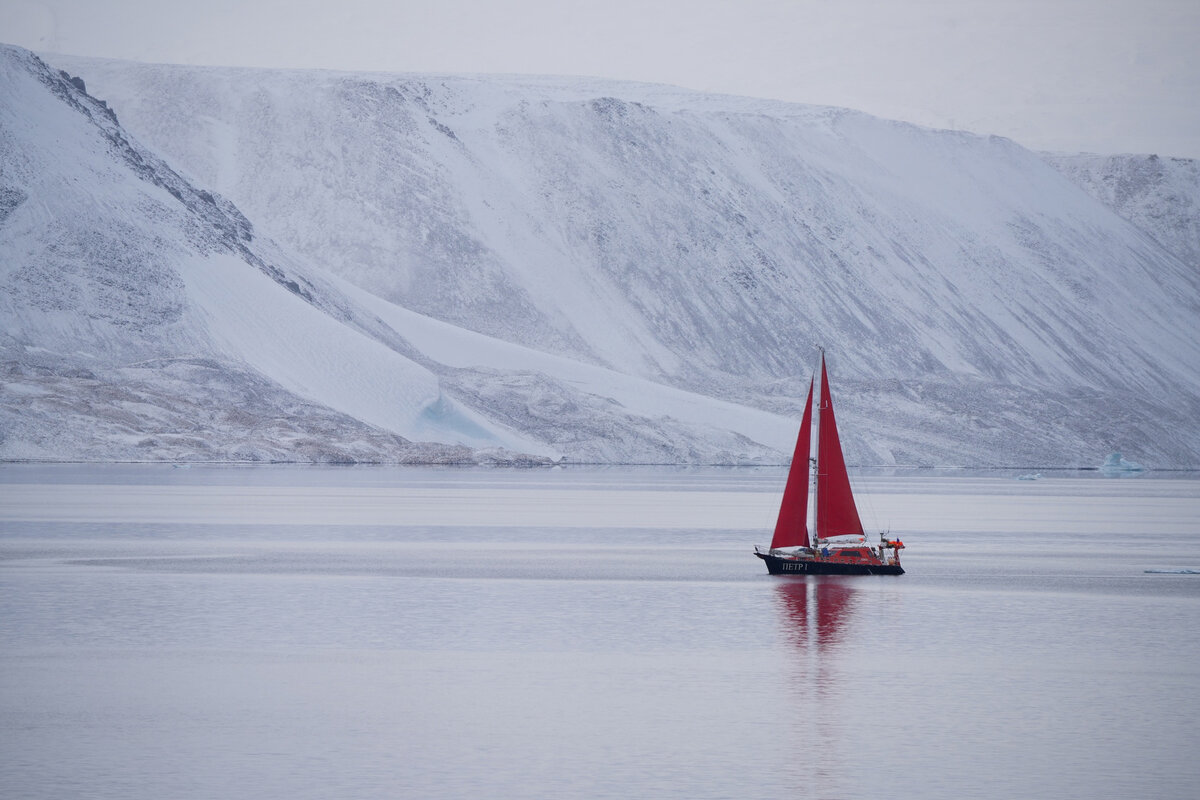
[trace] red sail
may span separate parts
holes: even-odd
[[[817,501],[816,538],[821,539],[843,536],[863,536],[863,527],[854,501],[837,430],[823,354],[821,364],[822,385],[819,411]]]
[[[807,510],[809,487],[809,457],[813,394],[813,386],[810,381],[810,389],[803,414],[800,429],[786,484],[771,548],[810,546],[807,524]]]

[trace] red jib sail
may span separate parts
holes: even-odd
[[[819,410],[817,499],[816,537],[822,539],[843,536],[863,536],[863,529],[853,496],[838,435],[823,354],[821,364],[821,393]]]
[[[771,549],[785,547],[809,547],[810,543],[807,525],[807,511],[809,488],[809,457],[813,394],[813,387],[811,382],[797,440],[771,545]]]

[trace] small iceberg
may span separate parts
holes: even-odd
[[[1200,575],[1200,568],[1156,568],[1143,570],[1145,573],[1154,574],[1184,574],[1191,575],[1193,574]]]
[[[1102,473],[1108,475],[1115,475],[1135,473],[1139,473],[1144,471],[1144,467],[1138,463],[1125,459],[1120,452],[1112,452],[1105,460],[1103,464],[1099,468]]]
[[[1043,476],[1040,472],[1038,473],[1031,473],[1019,476],[1018,476],[1017,480],[1028,481],[1038,480]]]

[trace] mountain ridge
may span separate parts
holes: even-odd
[[[1094,464],[1113,448],[1160,465],[1200,464],[1198,348],[1184,332],[1199,318],[1197,275],[1160,243],[1087,195],[1039,157],[1006,139],[924,129],[851,111],[706,96],[674,89],[599,82],[226,70],[64,59],[153,150],[216,195],[230,197],[255,232],[313,266],[291,272],[319,285],[324,269],[390,304],[508,345],[463,344],[454,357],[430,358],[401,327],[342,310],[341,318],[429,371],[443,396],[559,453],[582,460],[745,461],[780,458],[790,451],[787,419],[798,416],[816,342],[828,347],[849,459],[861,463]],[[767,415],[736,434],[716,417]],[[680,391],[741,407],[709,405],[702,415]],[[513,357],[510,345],[566,361]],[[623,401],[604,390],[624,377]]]
[[[193,186],[124,132],[108,105],[87,94],[85,81],[54,70],[25,50],[1,47],[0,133],[5,211],[0,223],[0,341],[5,379],[0,395],[0,454],[9,459],[105,460],[368,461],[427,463],[548,463],[555,449],[497,422],[445,393],[431,361],[380,316],[398,310],[385,302],[368,311],[361,291],[294,259],[260,236],[234,206],[216,194]],[[717,432],[708,437],[715,442],[731,437],[737,448],[727,459],[760,458],[771,450],[737,435]],[[703,409],[689,421],[672,423],[681,441],[697,438],[711,424]],[[650,438],[626,419],[623,458]],[[761,423],[780,430],[788,421],[743,408],[738,417]],[[401,317],[409,335],[436,323],[411,313]],[[606,410],[608,422],[628,417],[617,405]],[[659,388],[642,380],[636,391],[653,395]],[[666,405],[692,402],[675,392]]]
[[[2,239],[4,300],[0,304],[5,373],[1,450],[8,458],[95,459],[168,459],[267,460],[298,455],[307,460],[355,460],[387,453],[396,461],[475,461],[468,447],[421,446],[346,413],[296,396],[214,342],[214,330],[200,319],[207,309],[187,292],[187,281],[207,277],[225,261],[242,280],[259,275],[285,295],[321,311],[310,319],[344,316],[335,293],[308,276],[265,242],[252,242],[251,226],[229,202],[197,189],[126,136],[108,106],[87,94],[83,82],[56,72],[24,50],[3,49],[3,154],[6,206]],[[221,384],[229,385],[222,402],[199,403]],[[209,424],[199,425],[178,407],[187,408]],[[256,399],[259,404],[233,405],[239,399]],[[261,437],[247,427],[275,431]]]

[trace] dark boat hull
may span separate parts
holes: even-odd
[[[879,564],[864,562],[850,562],[831,559],[804,559],[784,558],[756,551],[757,556],[766,562],[769,574],[776,575],[903,575],[904,571],[900,564]]]

